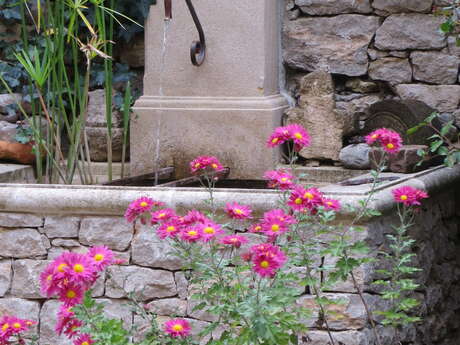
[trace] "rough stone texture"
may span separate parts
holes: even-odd
[[[43,217],[38,216],[29,214],[11,213],[2,213],[2,215],[0,218],[0,227],[20,227],[24,228],[27,227],[43,227]]]
[[[70,239],[63,239],[60,238],[52,240],[52,245],[55,246],[59,246],[67,248],[78,247],[80,247],[80,243],[76,240]]]
[[[457,82],[460,63],[460,59],[456,56],[435,52],[411,52],[411,58],[414,74],[414,79],[435,84],[454,84]]]
[[[39,278],[40,274],[50,262],[46,260],[16,260],[13,264],[13,279],[11,291],[12,295],[22,298],[31,299],[37,299],[45,297],[40,292],[40,283]]]
[[[187,301],[181,299],[175,298],[167,298],[153,301],[147,304],[147,309],[154,311],[157,315],[164,316],[168,316],[175,315],[184,317],[187,313]]]
[[[5,114],[9,113],[7,107],[19,103],[17,102],[22,102],[22,95],[17,93],[11,94],[7,93],[9,94],[0,94],[0,113]]]
[[[356,98],[351,100],[347,102],[344,101],[336,102],[336,112],[343,118],[344,124],[344,135],[346,136],[355,133],[359,128],[359,120],[365,120],[369,115],[369,107],[373,104],[382,100],[382,96],[376,94],[372,95]]]
[[[7,260],[3,260],[1,261],[0,262],[0,297],[3,297],[10,287],[12,275],[11,265],[11,261]]]
[[[374,49],[368,49],[368,53],[369,57],[372,61],[383,58],[388,56],[390,54],[386,51],[381,51]]]
[[[323,71],[319,71],[308,74],[302,79],[300,85],[300,89],[299,108],[291,109],[288,113],[288,122],[293,123],[298,123],[307,128],[312,138],[312,142],[310,146],[301,150],[299,155],[305,158],[323,158],[337,160],[342,144],[342,138],[344,130],[343,120],[335,110],[334,91],[334,85],[330,74]],[[327,122],[328,126],[323,125]]]
[[[115,319],[120,320],[120,318],[123,322],[125,329],[130,329],[133,323],[133,314],[131,310],[131,306],[128,304],[128,300],[118,300],[102,299],[98,299],[97,302],[104,305],[104,313],[106,317]]]
[[[365,333],[357,331],[346,331],[342,332],[332,332],[332,336],[335,341],[339,344],[344,345],[370,345],[371,343],[372,335],[367,332]],[[299,344],[306,345],[321,345],[330,344],[330,339],[326,331],[318,331],[314,330],[309,332],[307,336]]]
[[[439,28],[444,19],[440,17],[436,17],[432,15],[414,14],[400,15],[392,15],[386,19],[382,26],[377,30],[375,40],[375,48],[382,50],[395,50],[418,49],[424,50],[431,49],[439,49],[446,46],[446,40],[444,34],[440,33]]]
[[[361,13],[366,14],[372,12],[372,8],[369,0],[362,0],[358,1],[354,0],[334,0],[330,1],[318,0],[296,0],[295,4],[300,7],[301,11],[307,14],[312,15],[334,15],[348,13]]]
[[[377,83],[372,81],[367,81],[363,80],[360,78],[352,78],[348,80],[347,80],[345,84],[345,88],[350,90],[354,92],[366,94],[364,93],[370,93],[379,91],[379,87]]]
[[[403,145],[401,150],[385,159],[388,161],[387,166],[389,171],[397,173],[411,173],[422,170],[432,165],[429,161],[425,161],[425,162],[422,166],[418,166],[422,159],[417,153],[420,150],[428,151],[428,146],[424,145]],[[372,168],[375,169],[376,167],[376,162],[381,161],[382,157],[388,157],[381,149],[373,147],[369,157],[373,158],[372,164]]]
[[[371,6],[378,10],[390,13],[420,12],[429,12],[432,6],[433,0],[374,0]]]
[[[50,217],[46,217],[44,225],[44,232],[48,238],[56,238],[58,237],[63,238],[74,238],[78,237],[78,233],[80,222],[80,218],[76,217],[52,216],[48,216]]]
[[[106,114],[105,89],[97,89],[99,90],[90,91],[88,97],[89,97],[88,108],[88,117],[86,121],[86,127],[99,127],[106,128],[107,124],[106,118]],[[112,117],[112,127],[116,128],[122,126],[122,118],[119,112],[113,112]]]
[[[183,299],[187,298],[188,294],[188,288],[189,284],[184,273],[185,272],[175,272],[174,275],[177,288],[178,294],[181,299]]]
[[[451,36],[447,38],[448,45],[447,50],[449,54],[454,55],[460,58],[460,48],[456,43],[456,38]]]
[[[402,84],[397,86],[396,87],[396,93],[404,100],[411,100],[409,99],[418,100],[424,102],[429,106],[441,112],[453,112],[458,108],[460,100],[460,85],[451,85],[433,86],[417,84]]]
[[[13,297],[9,297],[0,299],[0,315],[13,315],[19,318],[32,320],[38,323],[39,319],[39,314],[40,306],[39,302],[32,301]],[[37,326],[33,326],[30,331],[30,334],[36,334],[38,328]]]
[[[398,84],[411,82],[412,78],[412,69],[408,59],[403,59],[392,57],[380,59],[370,63],[369,68],[369,76],[371,79],[378,80],[387,81],[393,84]]]
[[[341,163],[347,168],[352,169],[370,169],[370,162],[369,157],[370,147],[366,144],[354,144],[344,147],[340,152],[339,158]]]
[[[105,217],[88,217],[82,219],[80,231],[79,235],[79,239],[82,244],[94,246],[95,245],[105,245],[112,249],[119,251],[123,251],[127,249],[133,237],[133,229],[132,225],[127,223],[124,218],[120,217],[107,218]]]
[[[166,241],[159,239],[150,227],[143,226],[138,228],[136,234],[134,237],[132,243],[132,259],[134,264],[155,268],[160,268],[170,270],[178,270],[182,268],[181,260],[172,252],[173,248]]]
[[[4,257],[24,258],[38,256],[47,254],[46,248],[38,231],[33,229],[26,229],[4,230],[0,229],[0,255]]]
[[[3,141],[12,142],[16,142],[15,138],[17,133],[17,125],[9,122],[7,121],[0,121],[0,140]]]
[[[87,127],[86,130],[88,138],[91,160],[97,162],[103,162],[107,161],[107,128],[97,128]],[[119,128],[112,128],[112,151],[113,155],[112,162],[120,162],[122,157],[123,137],[123,129]]]
[[[321,18],[303,18],[285,23],[284,32],[284,60],[289,67],[308,71],[314,71],[318,69],[323,69],[333,73],[342,74],[350,76],[366,75],[368,61],[367,48],[379,25],[378,17],[355,15],[340,15],[335,17]]]
[[[144,301],[149,299],[175,296],[177,293],[176,285],[174,280],[173,273],[166,271],[130,266],[128,267],[110,267],[108,270],[108,278],[106,284],[106,296],[113,298],[122,298],[127,296],[127,293],[134,292],[137,299]]]
[[[57,313],[61,304],[58,300],[49,300],[44,303],[40,312],[40,345],[73,345],[73,341],[69,339],[64,335],[58,336],[55,331],[55,326],[57,322]]]

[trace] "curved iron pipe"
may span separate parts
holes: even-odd
[[[204,62],[206,55],[206,44],[205,35],[201,24],[191,0],[185,0],[190,12],[196,27],[199,34],[199,41],[194,41],[191,47],[190,52],[192,64],[196,66],[200,66]]]

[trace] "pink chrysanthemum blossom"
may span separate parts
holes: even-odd
[[[340,202],[337,200],[333,199],[323,198],[322,203],[324,209],[328,210],[339,211],[341,208]]]
[[[66,265],[66,277],[70,282],[85,283],[93,282],[95,277],[95,267],[92,259],[88,256],[83,254],[77,253],[65,253],[61,255],[63,260]]]
[[[82,334],[79,338],[74,341],[74,345],[91,345],[95,343],[96,342],[91,339],[90,335],[86,334]]]
[[[245,205],[241,205],[235,202],[231,203],[227,203],[225,209],[226,214],[231,218],[233,219],[237,219],[242,220],[251,218],[252,211],[250,207]]]
[[[308,133],[305,128],[300,125],[296,124],[292,124],[287,126],[286,127],[290,134],[290,139],[292,139],[294,143],[294,148],[296,151],[300,151],[303,147],[306,147],[310,145],[311,139]]]
[[[286,255],[281,251],[279,247],[268,243],[264,243],[251,247],[250,251],[252,255],[251,260],[253,264],[253,270],[262,277],[268,277],[272,278],[276,274],[277,270],[283,266],[287,260]]]
[[[236,248],[240,248],[242,244],[244,244],[248,242],[248,240],[246,237],[239,235],[229,235],[224,237],[223,237],[218,241],[221,243],[226,245],[230,245],[235,247]]]
[[[199,227],[197,226],[193,226],[195,227],[188,227],[184,229],[180,232],[181,239],[187,242],[196,242],[201,239],[202,235],[202,234]]]
[[[307,208],[309,211],[313,211],[322,204],[323,195],[318,189],[314,188],[305,189],[304,187],[300,186],[296,186],[293,190],[290,196],[289,200],[287,204],[295,211],[303,211]]]
[[[267,146],[271,148],[278,146],[282,144],[290,139],[290,135],[289,130],[285,127],[277,127],[270,136],[267,141]]]
[[[97,272],[100,272],[110,265],[114,264],[114,254],[108,247],[104,246],[96,246],[98,247],[93,247],[88,251],[87,256],[89,257],[93,264]]]
[[[209,170],[217,172],[224,170],[224,168],[217,158],[213,156],[200,156],[191,161],[190,164],[190,168],[192,173],[196,173],[196,172],[209,169]]]
[[[191,327],[188,321],[184,319],[172,319],[164,323],[164,331],[172,337],[180,337],[184,338],[190,335],[191,329]]]
[[[161,209],[152,213],[151,216],[151,223],[152,225],[167,221],[171,219],[172,218],[177,217],[176,213],[173,209],[169,208],[165,208],[167,209]]]
[[[190,210],[183,218],[183,224],[187,226],[192,225],[199,223],[204,223],[211,220],[204,215],[204,214],[196,210]]]
[[[261,233],[262,231],[262,225],[259,223],[255,223],[257,224],[253,224],[248,228],[248,232],[253,233]]]
[[[371,133],[365,137],[366,142],[368,145],[372,145],[376,143],[379,143],[383,149],[385,151],[391,154],[398,153],[402,146],[402,139],[400,135],[396,132],[385,128],[381,128]]]
[[[289,172],[285,170],[281,169],[279,170],[267,171],[264,175],[264,179],[268,179],[268,187],[271,188],[278,188],[281,190],[287,190],[291,189],[294,185],[294,181],[295,177]]]
[[[290,215],[286,214],[283,210],[279,209],[275,209],[265,213],[262,222],[261,221],[262,230],[266,235],[272,237],[276,237],[280,235],[289,231],[289,226],[296,223],[295,218]]]
[[[5,315],[0,318],[0,343],[2,340],[5,344],[9,344],[8,339],[13,335],[17,335],[23,332],[28,330],[33,325],[37,323],[31,320],[20,319],[14,316]]]
[[[416,206],[421,205],[420,201],[423,199],[428,198],[428,194],[421,190],[408,186],[405,186],[392,190],[395,202],[402,203],[406,206]]]
[[[72,335],[78,334],[77,329],[82,326],[82,322],[76,319],[74,313],[70,310],[72,309],[61,304],[58,314],[57,322],[55,326],[55,330],[58,335],[62,335],[65,331],[67,335],[71,329],[76,332]]]
[[[84,325],[82,324],[84,323],[77,319],[70,319],[64,326],[61,333],[65,334],[69,339],[76,337],[80,335],[80,328]]]
[[[163,239],[176,237],[181,231],[183,227],[183,225],[179,222],[177,218],[174,218],[167,221],[166,221],[159,226],[156,231],[159,238]]]
[[[153,207],[159,207],[164,205],[164,203],[157,201],[147,197],[141,197],[130,204],[127,209],[124,216],[126,220],[130,223],[134,222],[138,218],[150,212]]]
[[[49,298],[57,292],[57,286],[53,281],[54,276],[53,275],[55,271],[55,265],[51,264],[49,264],[40,274],[39,281],[40,279],[40,288],[42,295],[43,295]]]
[[[67,307],[71,307],[75,305],[80,304],[83,300],[84,295],[84,291],[82,287],[81,286],[77,284],[69,283],[63,288],[59,291],[59,300]]]
[[[200,224],[196,226],[201,234],[201,238],[200,240],[204,242],[208,242],[215,238],[217,236],[223,233],[222,227],[220,225],[210,221]]]

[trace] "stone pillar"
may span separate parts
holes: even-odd
[[[168,29],[165,54],[162,60],[162,49],[164,34],[164,1],[152,6],[146,26],[146,72],[144,82],[144,95],[136,102],[131,125],[131,170],[134,175],[151,171],[155,167],[156,145],[160,143],[160,166],[175,165],[178,177],[188,175],[188,162],[199,155],[214,155],[219,157],[223,164],[231,168],[231,176],[235,178],[260,178],[265,170],[274,167],[278,154],[264,145],[273,128],[280,125],[282,115],[287,106],[285,99],[279,94],[279,0],[194,0],[194,5],[206,33],[207,55],[204,65],[197,67],[191,64],[189,51],[192,42],[199,37],[190,14],[184,1],[173,1],[173,18]]]

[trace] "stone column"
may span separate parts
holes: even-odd
[[[224,165],[231,167],[232,178],[260,178],[265,170],[274,167],[278,154],[264,145],[273,128],[280,125],[282,115],[287,106],[285,99],[279,94],[279,0],[194,0],[194,4],[206,34],[207,56],[203,66],[197,67],[191,64],[189,51],[192,42],[199,37],[185,1],[173,1],[173,18],[167,31],[166,47],[163,60],[162,55],[164,36],[164,1],[152,6],[146,26],[146,72],[144,82],[144,95],[136,102],[131,125],[131,171],[134,175],[151,171],[156,165],[156,144],[160,144],[160,166],[175,165],[178,177],[188,175],[188,162],[199,155],[216,155]]]

